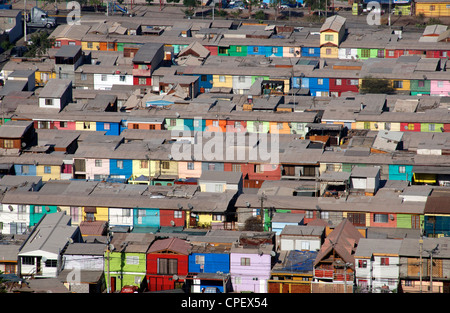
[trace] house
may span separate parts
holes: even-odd
[[[281,251],[297,250],[302,251],[315,251],[319,250],[324,240],[326,234],[325,231],[325,226],[303,225],[286,225],[280,234],[280,244],[279,246]]]
[[[355,276],[355,252],[359,241],[363,236],[350,221],[344,219],[340,224],[336,226],[330,234],[326,237],[324,242],[319,251],[314,263],[314,280],[312,284],[312,293],[332,292],[335,293],[352,293],[353,291]]]
[[[186,278],[186,284],[192,293],[196,293],[205,292],[204,289],[208,288],[216,288],[219,292],[224,293],[232,291],[230,276],[230,247],[226,245],[210,244],[206,242],[201,244],[192,244],[189,256],[189,274]]]
[[[104,254],[104,271],[106,280],[106,284],[108,292],[115,292],[120,290],[127,285],[131,285],[141,287],[141,283],[145,283],[147,265],[146,256],[147,251],[155,239],[155,235],[151,234],[137,233],[126,233],[114,232],[110,243]]]
[[[273,233],[262,232],[250,234],[246,233],[241,235],[239,242],[232,246],[230,254],[230,272],[232,281],[233,291],[238,292],[244,292],[267,293],[268,289],[268,284],[271,274],[272,263],[276,254],[274,251],[273,237]]]
[[[189,252],[191,247],[190,243],[182,239],[173,237],[173,238],[158,239],[148,248],[147,255],[147,268],[146,273],[147,291],[166,291],[181,288],[188,274],[189,264]]]
[[[304,215],[295,213],[289,213],[275,212],[272,217],[271,220],[272,225],[271,226],[273,233],[274,231],[277,236],[279,236],[285,227],[287,226],[294,225],[292,226],[298,225],[302,225],[304,221]]]
[[[320,54],[321,58],[338,58],[338,48],[340,44],[344,37],[346,29],[345,24],[346,19],[339,15],[334,15],[327,18],[320,29]]]
[[[24,91],[32,91],[35,89],[36,83],[35,76],[36,70],[24,70],[26,69],[21,70],[17,69],[19,70],[15,70],[7,76],[7,81],[19,81],[26,82],[25,88]]]
[[[18,254],[18,264],[19,268],[18,273],[21,277],[33,277],[37,278],[52,277],[57,278],[63,267],[62,260],[63,252],[70,242],[82,242],[81,235],[79,228],[71,225],[71,217],[62,212],[56,212],[56,213],[44,215],[38,223],[33,229],[21,247]]]
[[[22,241],[14,239],[15,238],[11,236],[7,236],[3,235],[4,237],[1,242],[0,249],[0,255],[3,257],[0,261],[0,272],[3,274],[17,274],[18,266],[17,257]]]
[[[446,17],[450,16],[450,2],[448,1],[425,0],[415,0],[415,16],[423,15],[426,17]]]
[[[449,248],[449,237],[433,238],[425,237],[420,239],[406,238],[403,239],[398,253],[400,258],[399,269],[399,274],[400,282],[399,291],[403,293],[449,293],[449,284],[447,278],[449,274],[448,265],[450,261]]]
[[[372,194],[372,195],[376,193],[380,185],[380,169],[376,167],[357,167],[359,166],[353,168],[350,177],[350,188],[356,191],[361,191],[367,193],[368,195]]]
[[[313,263],[317,256],[317,251],[284,250],[280,252],[278,256],[278,262],[273,267],[271,271],[271,277],[268,283],[268,293],[311,293],[311,282],[313,278]]]
[[[164,46],[160,44],[147,43],[141,46],[133,58],[133,68],[132,72],[133,76],[133,85],[142,85],[151,86],[152,84],[151,76],[153,71],[158,68],[163,60],[164,56]]]
[[[450,193],[446,190],[433,190],[426,200],[425,204],[423,226],[423,231],[425,236],[434,237],[444,236],[448,236],[450,229],[449,230],[450,217],[448,208],[447,204],[450,199]]]
[[[72,81],[68,79],[50,79],[40,92],[38,98],[39,96],[39,108],[49,108],[56,109],[59,111],[63,110],[73,100],[72,96]]]
[[[18,121],[12,120],[5,123],[0,129],[0,153],[4,154],[18,154],[24,150],[25,150],[37,144],[37,137],[33,122],[29,121]]]
[[[357,292],[363,293],[368,292],[375,293],[398,292],[400,267],[400,259],[399,252],[402,244],[402,240],[394,239],[376,239],[360,238],[358,245],[354,255],[355,259],[355,275]]]
[[[23,36],[23,31],[22,12],[21,10],[11,9],[2,9],[0,12],[0,28],[3,32],[7,34],[8,40],[11,44],[15,43],[19,38]]]
[[[84,62],[84,54],[80,46],[72,45],[65,45],[58,49],[55,55],[55,70],[57,78],[62,79],[68,79],[74,82],[75,80],[75,72],[79,66],[81,66]]]
[[[221,172],[213,171],[203,171],[200,177],[198,180],[198,184],[202,192],[223,192],[227,190],[232,190],[237,192],[238,194],[242,192],[243,184],[242,173],[238,172],[231,172],[219,171]]]
[[[64,266],[59,276],[65,283],[70,292],[81,293],[99,293],[103,292],[105,287],[104,266],[104,253],[107,246],[103,243],[73,243],[69,244],[63,255],[63,260]]]

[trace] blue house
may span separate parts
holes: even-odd
[[[301,50],[301,56],[304,57],[320,57],[320,47],[302,47]]]
[[[148,231],[150,229],[154,229],[154,231],[160,230],[160,210],[155,208],[135,208],[133,214],[133,232],[139,232],[139,230],[144,230]]]
[[[394,164],[390,164],[388,168],[389,170],[389,180],[397,180],[410,181],[411,183],[413,176],[413,166],[411,165]]]
[[[106,131],[105,135],[120,135],[120,134],[122,130],[121,125],[122,125],[122,121],[118,122],[96,122],[96,130],[99,131]]]
[[[118,178],[127,179],[132,176],[132,160],[124,159],[111,159],[110,162],[110,177],[113,178]]]
[[[272,227],[272,231],[276,233],[276,235],[280,235],[283,230],[285,226],[290,225],[298,226],[299,225],[303,225],[304,218],[304,214],[294,213],[282,213],[278,212],[273,215],[273,218],[271,219]]]
[[[191,288],[191,292],[197,293],[202,292],[208,292],[208,290],[214,290],[211,292],[218,292],[222,293],[231,291],[230,268],[230,250],[229,246],[213,245],[206,243],[199,245],[201,244],[192,245],[191,253],[189,256],[189,264],[188,269],[190,276],[189,284]]]
[[[315,78],[310,77],[309,80],[309,87],[311,94],[311,96],[319,96],[317,97],[324,96],[329,96],[329,79],[327,78]],[[302,79],[302,83],[303,81],[305,79]]]
[[[37,165],[31,164],[14,164],[14,170],[16,175],[23,176],[35,176],[37,175],[36,166]]]

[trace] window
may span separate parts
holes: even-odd
[[[55,47],[61,47],[61,42],[59,41],[55,41]]]
[[[170,162],[166,161],[162,161],[161,163],[162,169],[168,170],[169,168],[170,170]]]
[[[44,173],[47,174],[51,174],[51,166],[44,166]]]
[[[360,83],[359,82],[357,79],[352,79],[351,81],[350,79],[349,85],[356,86]]]
[[[215,184],[215,192],[223,192],[223,185],[221,184]]]
[[[314,48],[309,48],[308,51],[309,54],[311,55],[315,54],[315,52]]]
[[[93,47],[93,43],[92,42],[88,42],[87,44],[87,48],[92,49]]]
[[[403,81],[394,81],[393,83],[393,87],[396,88],[403,88]]]
[[[259,47],[253,47],[253,52],[255,53],[259,52]]]
[[[14,147],[14,142],[13,140],[5,139],[3,142],[3,146],[5,149],[9,149]]]
[[[52,106],[53,104],[53,99],[45,99],[45,105],[48,106]]]
[[[206,82],[207,80],[207,75],[201,75],[201,80],[202,82]]]
[[[34,213],[42,213],[42,206],[34,206]]]
[[[430,5],[429,11],[430,10],[431,11],[435,11],[435,5]]]
[[[368,49],[361,49],[361,57],[364,58],[369,58],[370,56],[370,50]]]
[[[438,81],[437,84],[438,89],[439,88],[443,88],[444,86],[444,82],[442,81]]]
[[[375,223],[388,223],[388,215],[386,214],[374,214],[374,218],[373,218]]]
[[[95,167],[102,167],[102,160],[95,160]]]
[[[177,120],[175,119],[171,119],[170,122],[170,126],[176,126],[177,122]]]
[[[182,211],[174,211],[174,218],[179,219],[183,217]]]
[[[148,160],[141,160],[140,163],[140,168],[143,169],[147,169],[149,165]]]
[[[250,266],[250,258],[242,257],[241,257],[240,261],[240,265],[243,266]]]
[[[25,265],[35,265],[35,259],[34,257],[24,256],[26,257],[22,257],[22,264]]]
[[[238,53],[242,52],[242,47],[241,46],[237,46],[236,48],[236,52],[240,52]]]
[[[425,81],[423,80],[419,80],[418,83],[418,87],[424,87],[425,85]]]
[[[239,172],[243,171],[241,169],[241,164],[232,164],[232,172]]]
[[[126,76],[124,75],[120,75],[119,80],[121,82],[125,82],[126,80]]]
[[[127,208],[123,208],[122,211],[122,216],[125,217],[130,217],[131,215],[131,209]]]
[[[95,220],[95,214],[91,212],[86,212],[85,221],[90,222],[94,222]]]
[[[358,267],[361,268],[367,268],[367,260],[358,260]]]
[[[404,166],[399,166],[398,171],[400,173],[405,173],[406,171],[406,167]]]
[[[128,256],[127,254],[126,259],[126,264],[129,265],[139,265],[139,257],[137,256]]]
[[[202,265],[206,264],[205,263],[205,256],[203,255],[196,255],[195,258],[195,264]]]
[[[323,80],[324,79],[321,78],[317,79],[318,86],[319,85],[323,85]]]
[[[212,121],[212,126],[215,127],[219,127],[219,121],[215,120]]]
[[[385,53],[383,49],[378,49],[377,52],[377,57],[380,58],[384,58]]]
[[[336,85],[340,86],[341,84],[342,86],[342,80],[340,79],[336,79]]]
[[[435,124],[429,124],[428,127],[429,131],[435,131]]]
[[[59,122],[60,128],[66,128],[67,126],[67,122],[63,121],[61,121]]]
[[[87,74],[85,73],[81,73],[81,79],[82,81],[86,81],[87,79]]]
[[[123,169],[123,160],[117,160],[116,163],[116,167],[120,169]]]
[[[22,174],[28,174],[29,172],[29,166],[27,165],[22,165]]]
[[[272,53],[274,54],[278,53],[278,48],[276,47],[272,47]]]
[[[163,274],[170,275],[177,274],[177,270],[178,260],[176,259],[172,259],[158,258],[157,263],[158,267],[157,268],[157,274]]]
[[[195,168],[195,167],[193,162],[188,162],[187,165],[187,169],[190,170],[194,170]]]
[[[138,79],[138,84],[141,85],[146,85],[147,81],[146,78],[142,78],[142,77]]]
[[[113,43],[108,43],[107,45],[107,49],[110,50],[114,50],[115,48],[115,44]]]
[[[239,76],[238,79],[239,82],[241,83],[245,82],[245,76]]]
[[[313,211],[309,210],[308,210],[306,211],[305,212],[305,218],[314,218],[314,214]]]
[[[309,251],[310,249],[310,242],[308,241],[301,241],[301,250],[305,250]]]
[[[57,260],[55,259],[47,259],[45,262],[45,266],[47,267],[51,267],[56,268],[57,266]]]
[[[83,129],[90,129],[90,122],[83,122]]]
[[[106,74],[102,74],[101,77],[101,81],[107,81],[107,75]]]
[[[410,123],[407,125],[407,130],[414,130],[414,124]]]
[[[325,35],[325,41],[333,41],[334,39],[334,35]]]
[[[390,57],[394,57],[395,55],[395,51],[391,50],[389,51],[388,52],[388,56]]]
[[[328,48],[326,50],[326,55],[331,55],[331,50],[332,49]]]
[[[214,171],[215,169],[215,163],[209,163],[208,166],[208,170],[210,171]]]
[[[225,76],[221,75],[219,77],[219,82],[225,82],[226,80]]]
[[[320,214],[320,218],[323,219],[329,219],[329,212],[325,211],[321,211]]]
[[[104,130],[110,130],[110,123],[104,123],[104,124],[103,127],[104,125]]]
[[[389,258],[385,257],[382,257],[380,261],[381,266],[389,266]]]
[[[215,221],[224,221],[224,215],[218,214],[213,214],[212,216],[212,220]]]

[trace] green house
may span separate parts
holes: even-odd
[[[359,59],[379,58],[384,58],[386,54],[385,49],[364,48],[358,48],[357,50],[357,54]]]
[[[228,55],[231,56],[247,56],[247,48],[246,46],[238,45],[230,45],[229,49],[228,50]]]
[[[414,79],[410,81],[410,85],[411,95],[430,95],[431,85],[431,81],[426,79],[424,79],[420,80]]]
[[[109,247],[110,249],[105,252],[105,268],[104,272],[107,287],[111,292],[120,291],[124,286],[131,285],[140,287],[141,283],[144,279],[146,274],[146,268],[147,256],[146,252],[155,239],[155,235],[147,233],[116,233],[113,234]]]

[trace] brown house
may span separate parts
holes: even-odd
[[[17,154],[26,149],[37,144],[37,136],[32,121],[24,121],[16,120],[6,122],[0,129],[0,154]]]
[[[345,219],[326,237],[314,263],[314,281],[312,284],[312,293],[352,293],[353,288],[355,265],[355,260],[354,255],[359,239],[364,238],[361,234],[349,220]]]

